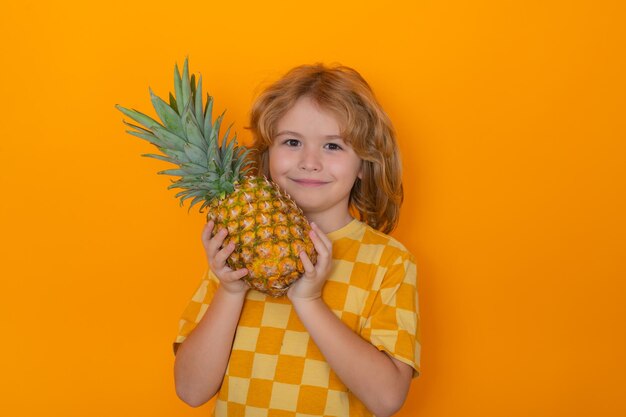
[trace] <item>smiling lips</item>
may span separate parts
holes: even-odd
[[[291,179],[291,180],[299,185],[307,187],[313,187],[322,186],[328,184],[328,182],[323,181],[319,180],[307,179]]]

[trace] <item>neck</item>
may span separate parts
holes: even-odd
[[[350,223],[354,218],[347,212],[345,216],[337,217],[312,213],[305,213],[305,215],[310,222],[314,222],[326,235],[337,230],[345,226]]]

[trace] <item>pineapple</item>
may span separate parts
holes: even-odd
[[[158,173],[180,177],[167,188],[183,189],[174,196],[180,199],[180,204],[191,198],[189,208],[201,203],[200,212],[207,209],[207,221],[214,220],[213,236],[224,227],[229,231],[224,246],[231,242],[235,242],[235,249],[226,262],[233,269],[247,268],[248,273],[243,279],[250,287],[275,297],[284,295],[292,283],[305,271],[298,254],[303,250],[315,264],[317,255],[308,234],[310,226],[302,212],[291,198],[280,190],[278,186],[264,177],[249,175],[252,165],[247,148],[238,144],[236,134],[229,140],[230,126],[221,139],[219,133],[224,113],[212,120],[213,98],[207,94],[205,104],[202,99],[202,77],[189,76],[187,58],[184,64],[182,77],[176,64],[174,75],[175,96],[170,93],[169,104],[150,91],[152,103],[162,124],[142,113],[116,105],[117,109],[142,126],[123,122],[131,128],[127,133],[148,141],[157,147],[161,154],[148,154],[142,155],[178,165],[176,169],[168,169]]]

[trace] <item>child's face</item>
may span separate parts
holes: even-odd
[[[302,97],[296,103],[278,122],[275,136],[269,150],[269,171],[271,179],[290,195],[310,219],[314,220],[322,218],[339,222],[350,218],[349,209],[349,200],[350,192],[356,179],[361,176],[361,160],[354,151],[340,136],[340,125],[333,114],[321,108],[308,97]]]

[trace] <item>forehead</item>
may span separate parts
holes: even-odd
[[[276,126],[277,134],[284,130],[296,131],[299,129],[333,131],[328,134],[334,134],[338,135],[342,129],[343,123],[343,117],[340,117],[334,109],[327,107],[310,97],[306,96],[299,98],[277,121]]]

